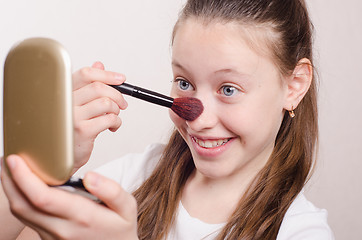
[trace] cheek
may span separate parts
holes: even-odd
[[[180,95],[180,91],[178,90],[177,83],[173,82],[175,83],[172,83],[172,85],[170,93],[170,97],[175,98],[181,97]]]
[[[180,117],[171,110],[169,110],[169,114],[170,118],[174,124],[177,129],[179,129],[179,127],[186,121]]]
[[[175,127],[180,134],[187,143],[187,133],[185,129],[186,120],[185,122],[185,120],[181,118],[171,110],[169,110],[169,114],[170,118],[173,122]]]
[[[223,119],[221,120],[226,128],[230,131],[239,136],[243,139],[244,137],[248,136],[254,132],[256,123],[255,115],[256,114],[251,111],[246,111],[246,109],[231,109],[228,112],[225,108],[226,111],[223,112]]]
[[[264,105],[257,105],[247,104],[240,107],[229,107],[231,108],[224,107],[222,116],[224,116],[222,120],[225,127],[230,131],[239,136],[244,140],[248,139],[263,138],[263,135],[273,135],[280,126],[281,118],[279,118],[275,111],[271,111],[270,108]]]

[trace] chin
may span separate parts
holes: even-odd
[[[212,161],[202,160],[197,158],[193,158],[194,163],[195,165],[196,171],[204,177],[212,179],[216,179],[225,178],[225,177],[230,176],[233,171],[223,163]]]

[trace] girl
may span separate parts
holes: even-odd
[[[170,111],[170,116],[175,125],[175,130],[166,146],[152,145],[143,154],[129,155],[106,165],[97,171],[121,184],[122,188],[115,182],[95,173],[86,174],[84,181],[87,189],[104,202],[105,206],[94,203],[87,199],[48,187],[32,174],[18,156],[10,156],[6,160],[13,175],[12,179],[2,170],[2,182],[13,213],[24,223],[35,230],[44,239],[276,239],[334,239],[326,221],[326,211],[315,208],[303,195],[303,188],[309,177],[312,169],[318,129],[317,122],[316,85],[313,73],[311,33],[311,25],[304,0],[188,0],[174,28],[172,39],[172,66],[174,77],[171,93],[172,97],[197,97],[204,103],[204,112],[195,121],[185,121]],[[92,68],[84,68],[74,74],[75,127],[76,131],[76,158],[79,168],[88,160],[97,134],[106,129],[117,130],[121,123],[117,113],[127,105],[121,95],[105,84],[120,84],[125,80],[123,75],[106,71],[101,63],[95,63]],[[13,233],[22,229],[20,225],[11,228]]]

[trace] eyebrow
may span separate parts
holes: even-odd
[[[174,61],[172,61],[172,65],[179,68],[183,70],[187,70],[179,63]]]
[[[223,68],[225,69],[221,69],[214,72],[216,74],[233,74],[243,77],[250,77],[250,75],[249,74],[243,73],[237,70],[230,68]]]
[[[225,68],[217,70],[213,73],[235,73],[239,75],[247,76],[249,74],[242,73],[238,71],[231,68]],[[172,61],[172,65],[181,69],[187,71],[185,67],[184,67],[179,63],[175,61]]]
[[[186,73],[186,74],[191,76],[191,72],[190,72],[183,66],[179,63],[175,61],[172,61],[172,66],[178,68],[183,72]]]
[[[227,68],[224,68],[214,71],[213,74],[230,74],[235,75],[239,77],[241,77],[241,79],[248,79],[252,76],[246,73],[241,72],[232,68],[225,67]],[[178,62],[176,61],[172,61],[172,64],[173,66],[178,68],[187,73],[189,73],[187,69]]]

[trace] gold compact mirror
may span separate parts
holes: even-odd
[[[3,108],[4,155],[17,154],[23,157],[33,172],[49,185],[59,185],[65,183],[70,177],[73,167],[73,131],[71,63],[70,58],[64,47],[54,40],[44,38],[32,38],[21,41],[9,51],[4,65]]]

